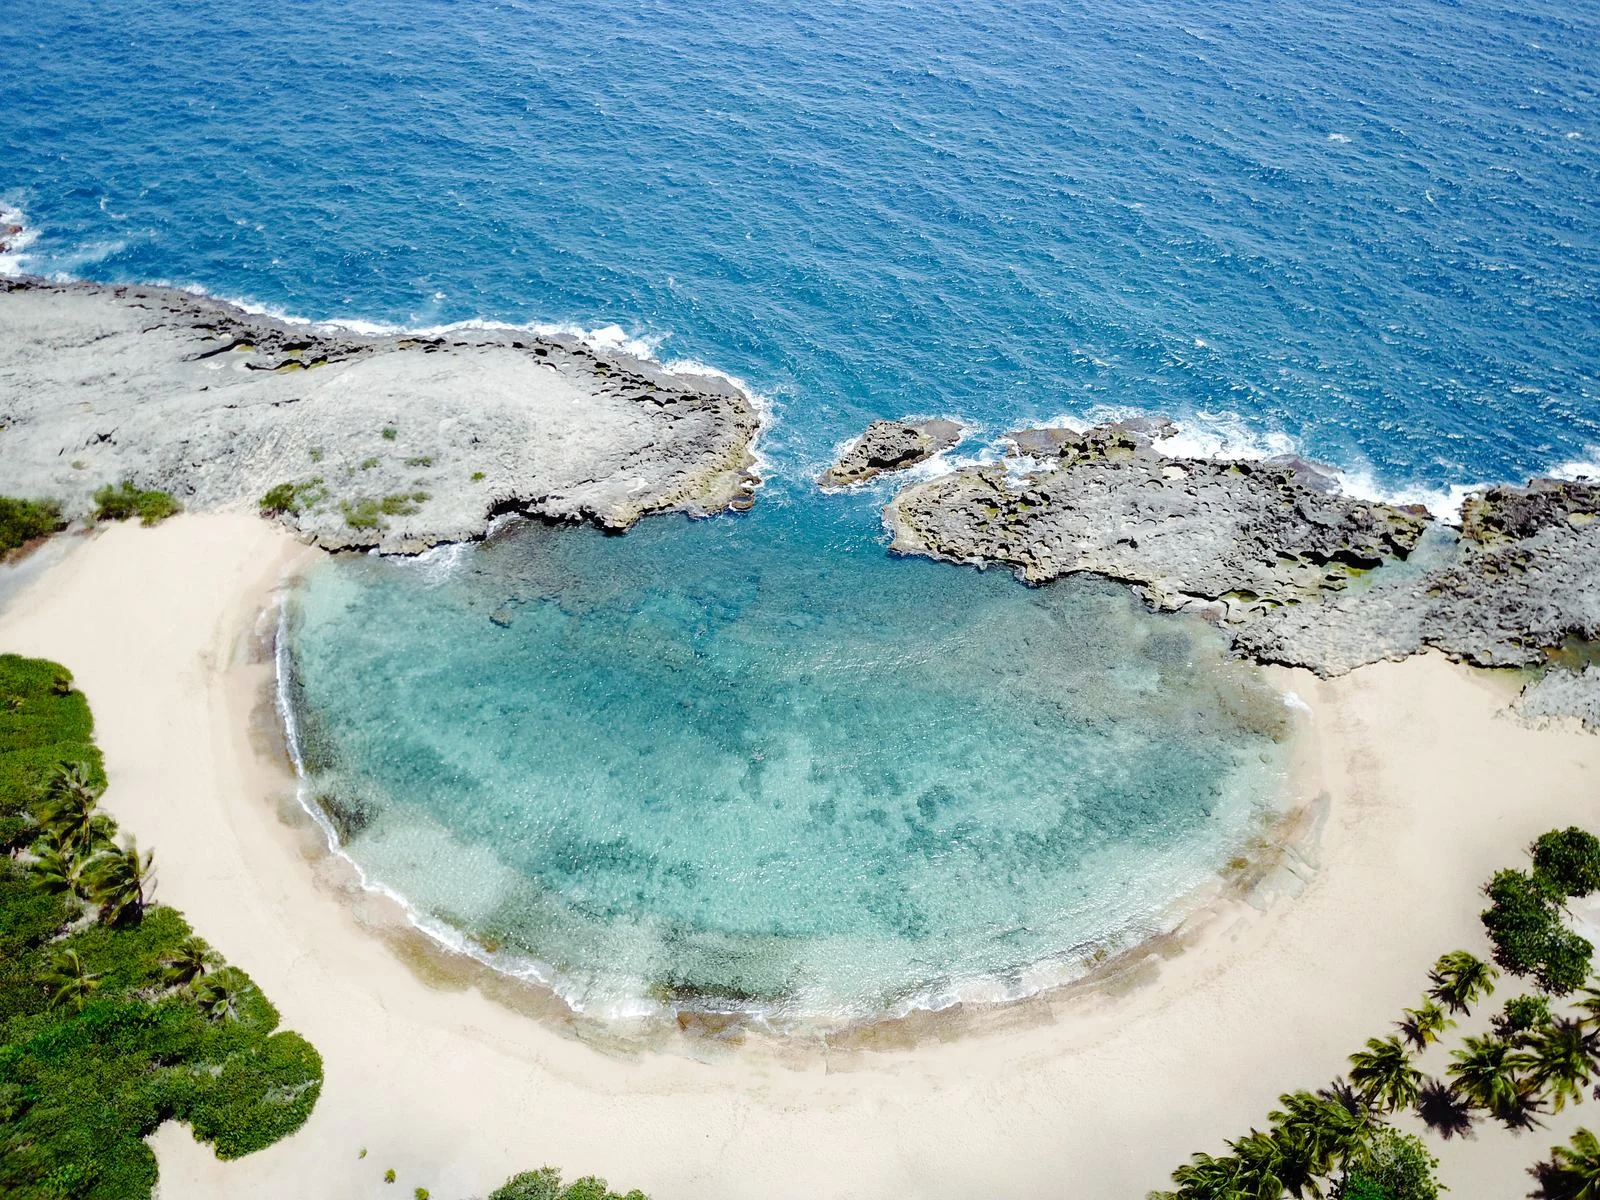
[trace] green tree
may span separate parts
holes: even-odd
[[[1436,1002],[1444,1006],[1452,1013],[1466,1013],[1481,999],[1492,995],[1498,972],[1493,966],[1467,951],[1459,950],[1442,955],[1429,973],[1430,985],[1428,994]]]
[[[1600,1054],[1600,1033],[1575,1020],[1565,1017],[1558,1017],[1530,1034],[1525,1049],[1517,1053],[1516,1060],[1529,1084],[1549,1101],[1554,1111],[1560,1111],[1568,1099],[1580,1103],[1596,1071],[1596,1059]]]
[[[169,987],[184,987],[203,977],[220,959],[210,948],[205,941],[197,936],[190,936],[180,943],[169,956],[162,960],[163,982]]]
[[[153,884],[153,851],[147,851],[141,856],[131,836],[122,848],[105,850],[96,855],[85,867],[85,876],[89,886],[91,900],[101,908],[102,921],[106,924],[136,923],[142,918]]]
[[[1454,1021],[1447,1016],[1438,1003],[1428,1000],[1415,1009],[1404,1009],[1405,1017],[1396,1023],[1407,1043],[1420,1052],[1436,1041],[1445,1030],[1454,1025]]]
[[[82,899],[85,891],[81,862],[76,856],[53,845],[43,847],[37,858],[30,866],[30,874],[35,886],[45,893],[52,895],[64,895]]]
[[[1541,835],[1530,848],[1536,876],[1561,895],[1569,897],[1582,897],[1600,889],[1600,839],[1575,825],[1564,830],[1554,830]]]
[[[1461,1047],[1452,1051],[1452,1062],[1448,1074],[1456,1091],[1472,1104],[1513,1128],[1526,1128],[1530,1114],[1528,1086],[1522,1080],[1513,1045],[1502,1037],[1466,1037]]]
[[[1531,1195],[1536,1200],[1600,1200],[1600,1142],[1587,1128],[1580,1128],[1574,1134],[1569,1145],[1552,1147],[1550,1160],[1531,1167],[1528,1172],[1535,1177],[1537,1188]]]
[[[1369,1039],[1365,1049],[1350,1055],[1350,1080],[1365,1101],[1386,1113],[1411,1108],[1416,1102],[1421,1083],[1421,1073],[1412,1063],[1405,1047],[1399,1038],[1392,1036]]]
[[[211,1022],[224,1023],[238,1020],[241,1000],[238,988],[228,980],[212,976],[201,981],[195,990],[195,1000],[198,1008]]]
[[[57,954],[42,982],[51,990],[50,1002],[52,1007],[70,1006],[81,1011],[88,999],[100,985],[102,973],[90,973],[76,949],[69,949]]]
[[[1290,1158],[1301,1165],[1294,1178],[1285,1180],[1287,1187],[1297,1196],[1308,1190],[1311,1195],[1321,1195],[1314,1182],[1329,1175],[1346,1164],[1364,1145],[1371,1131],[1371,1113],[1360,1103],[1346,1103],[1336,1091],[1326,1090],[1315,1094],[1303,1090],[1280,1096],[1280,1108],[1269,1116],[1276,1137],[1286,1146],[1294,1148]]]
[[[1578,988],[1588,976],[1593,947],[1587,940],[1562,925],[1557,901],[1563,897],[1545,877],[1514,870],[1498,871],[1484,890],[1493,903],[1480,917],[1495,947],[1495,961],[1504,969],[1518,976],[1532,976],[1541,989],[1555,995],[1565,995]]]

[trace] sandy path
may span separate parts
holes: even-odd
[[[273,585],[309,552],[249,515],[182,516],[155,530],[116,526],[81,542],[0,611],[0,648],[64,661],[92,700],[111,778],[107,806],[157,856],[161,898],[184,909],[201,932],[251,975],[326,1058],[327,1089],[308,1125],[292,1139],[235,1164],[220,1164],[173,1125],[156,1136],[164,1198],[403,1197],[420,1184],[441,1200],[485,1194],[512,1170],[549,1162],[643,1188],[658,1199],[1141,1197],[1186,1155],[1260,1121],[1281,1089],[1326,1082],[1354,1048],[1416,999],[1433,956],[1458,945],[1479,949],[1476,886],[1541,829],[1577,821],[1600,824],[1595,797],[1600,737],[1524,729],[1499,716],[1507,683],[1428,658],[1371,667],[1331,684],[1288,672],[1281,678],[1311,704],[1331,807],[1314,882],[1263,917],[1242,906],[1221,919],[1203,946],[1163,963],[1122,995],[1086,995],[1016,1008],[1008,1028],[903,1050],[808,1057],[796,1063],[751,1050],[620,1058],[604,1054],[468,989],[430,986],[363,924],[377,909],[343,899],[336,863],[318,855],[302,824],[282,817],[291,783],[269,753],[259,705],[271,668],[251,659],[249,630]],[[1573,1122],[1521,1140],[1495,1130],[1442,1148],[1454,1200],[1525,1195],[1525,1167]],[[399,1188],[381,1182],[384,1168],[396,1168]]]

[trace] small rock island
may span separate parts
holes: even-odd
[[[838,488],[865,482],[881,474],[903,470],[925,461],[956,444],[962,436],[963,427],[956,422],[944,419],[934,419],[916,423],[882,420],[874,421],[818,479],[819,487]]]

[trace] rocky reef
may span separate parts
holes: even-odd
[[[1030,430],[1010,435],[1010,452],[998,462],[957,471],[904,489],[885,509],[895,550],[969,563],[1007,565],[1036,585],[1078,571],[1130,582],[1156,609],[1198,611],[1227,630],[1239,654],[1334,675],[1382,658],[1400,658],[1429,647],[1478,666],[1534,666],[1549,663],[1558,647],[1600,640],[1600,485],[1537,479],[1525,487],[1492,487],[1467,499],[1459,532],[1417,506],[1396,506],[1343,495],[1333,472],[1294,456],[1242,462],[1163,455],[1157,444],[1172,428],[1160,421],[1113,424],[1086,430]],[[1571,698],[1600,687],[1600,672],[1566,681],[1555,674],[1532,702],[1539,715],[1577,711]]]
[[[437,543],[480,537],[493,517],[509,510],[624,529],[646,513],[667,510],[707,513],[753,502],[752,446],[761,418],[751,398],[717,377],[672,375],[650,362],[586,346],[575,338],[478,329],[424,336],[366,336],[327,327],[293,325],[172,289],[0,279],[0,491],[57,498],[70,518],[88,513],[95,488],[123,479],[172,493],[190,509],[254,506],[271,493],[268,510],[324,547],[413,552]]]
[[[879,420],[872,423],[818,479],[819,486],[832,488],[847,486],[867,481],[880,474],[902,470],[927,460],[960,440],[963,428],[954,421],[936,419],[915,423]]]

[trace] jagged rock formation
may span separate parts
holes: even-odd
[[[755,485],[751,447],[761,419],[751,399],[721,379],[670,375],[649,362],[588,348],[576,339],[484,329],[433,336],[364,336],[322,327],[295,326],[171,289],[0,280],[0,491],[57,498],[69,517],[87,513],[96,487],[124,479],[170,492],[191,509],[255,503],[279,487],[281,519],[329,549],[377,547],[402,553],[481,535],[494,514],[515,510],[624,528],[648,512],[672,509],[700,513],[750,505]]]
[[[1559,667],[1552,669],[1525,687],[1512,707],[1523,720],[1537,726],[1558,718],[1575,718],[1590,732],[1600,732],[1600,667],[1590,663],[1579,672]]]
[[[1459,534],[1417,507],[1400,507],[1344,496],[1331,473],[1298,457],[1232,462],[1164,456],[1151,443],[1167,426],[1143,422],[1099,427],[1080,434],[1065,430],[1026,431],[1010,437],[1017,453],[1001,462],[955,472],[903,490],[885,510],[896,550],[965,562],[1010,564],[1030,584],[1085,570],[1132,583],[1155,608],[1198,611],[1230,630],[1239,654],[1334,674],[1429,647],[1482,666],[1536,665],[1566,641],[1600,639],[1600,486],[1538,479],[1525,488],[1495,487],[1468,500]]]
[[[839,460],[819,477],[818,484],[824,487],[842,487],[866,481],[882,473],[902,470],[927,460],[960,440],[963,427],[952,421],[936,419],[917,423],[896,422],[881,420],[872,422],[858,439],[848,447]]]

